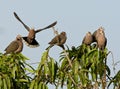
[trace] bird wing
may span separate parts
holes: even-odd
[[[14,15],[18,21],[20,21],[27,30],[29,31],[30,29],[19,17],[14,11]]]
[[[19,46],[20,45],[16,42],[18,41],[12,41],[5,50],[7,53],[13,52],[17,50]]]
[[[53,44],[59,43],[59,35],[58,35],[54,37],[48,44],[55,45]]]
[[[59,45],[63,45],[66,41],[67,37],[64,35],[60,35],[59,38]]]
[[[85,36],[82,41],[82,44],[84,44],[86,37],[87,36]]]
[[[93,42],[96,42],[96,38],[98,33],[97,30],[92,34],[93,38]]]
[[[50,25],[45,27],[41,29],[37,29],[35,32],[37,33],[41,31],[52,27],[56,25],[57,23],[57,21],[53,22],[55,23],[50,24]]]
[[[107,38],[105,36],[105,48],[107,44]]]

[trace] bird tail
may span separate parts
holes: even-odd
[[[48,50],[54,46],[55,45],[50,45],[50,46],[45,49]]]
[[[64,45],[60,45],[60,46],[64,51],[65,49]]]
[[[39,45],[39,44],[34,38],[33,40],[30,44],[30,42],[28,42],[27,37],[23,37],[22,36],[23,40],[28,47],[33,48],[40,46]]]

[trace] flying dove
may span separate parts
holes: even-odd
[[[82,44],[90,45],[93,41],[93,37],[91,33],[92,32],[87,32],[84,38],[83,39]]]
[[[19,53],[23,50],[23,46],[22,37],[19,35],[17,35],[16,40],[12,41],[4,51],[7,51],[3,54],[7,55],[5,54],[14,53]]]
[[[46,50],[50,48],[55,45],[62,47],[64,50],[65,48],[64,47],[64,43],[65,43],[67,39],[66,32],[61,32],[61,33],[55,36],[48,44],[49,44],[51,45],[47,48],[46,49]]]
[[[18,21],[20,21],[22,24],[26,29],[29,33],[28,32],[28,36],[24,37],[23,38],[23,39],[27,46],[32,47],[38,47],[39,45],[39,44],[36,40],[35,38],[36,34],[37,33],[44,30],[52,27],[56,25],[57,23],[57,21],[56,21],[48,26],[44,27],[45,28],[34,30],[36,29],[30,28],[18,17],[18,16],[14,11],[14,15]]]

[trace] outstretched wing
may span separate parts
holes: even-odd
[[[20,21],[23,25],[29,32],[30,28],[25,24],[24,23],[14,11],[14,15],[18,21]]]
[[[56,25],[57,23],[57,21],[53,22],[55,23],[50,24],[50,25],[45,27],[41,29],[39,29],[35,31],[36,33],[41,31],[52,27]]]

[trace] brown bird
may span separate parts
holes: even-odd
[[[16,40],[12,41],[4,51],[7,51],[3,54],[7,55],[5,54],[14,53],[19,53],[23,50],[23,46],[22,37],[19,35],[17,35]]]
[[[105,28],[101,27],[93,33],[93,42],[97,42],[97,46],[100,50],[104,50],[106,46],[107,42],[107,38],[105,36],[104,29]]]
[[[65,43],[67,39],[66,32],[61,32],[61,33],[53,38],[48,44],[49,44],[51,45],[47,48],[46,49],[46,50],[50,48],[55,45],[62,47],[64,50],[65,48],[64,47],[64,43]]]
[[[93,41],[93,37],[91,33],[92,32],[87,32],[84,38],[83,39],[82,44],[90,45]]]
[[[101,50],[103,51],[105,49],[107,42],[107,37],[106,39],[105,34],[103,30],[100,30],[98,35],[97,36],[96,40],[97,42],[97,47]]]
[[[23,39],[27,46],[32,47],[38,47],[39,45],[39,44],[36,40],[35,38],[36,34],[37,33],[44,30],[52,27],[56,25],[57,23],[57,21],[56,21],[48,26],[44,27],[45,28],[35,30],[35,29],[32,28],[32,29],[27,26],[18,16],[14,11],[14,15],[18,21],[20,21],[27,30],[29,32],[28,35],[29,36],[23,37]]]
[[[97,42],[97,38],[101,30],[102,32],[103,30],[103,34],[106,34],[104,32],[104,28],[103,27],[99,27],[101,28],[97,28],[99,29],[97,30],[92,34],[93,38],[93,42]]]

